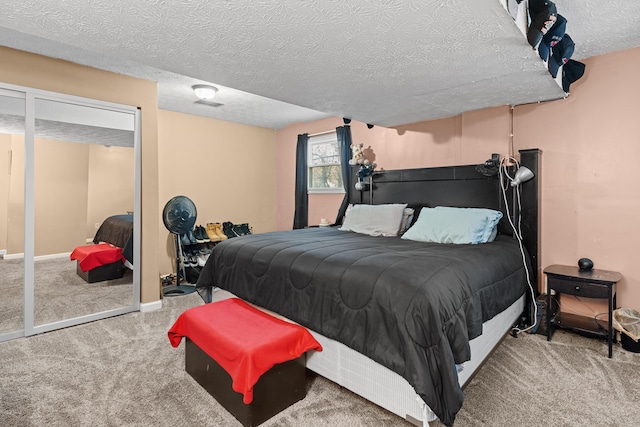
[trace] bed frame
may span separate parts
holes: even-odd
[[[518,214],[514,191],[510,187],[507,193],[509,212],[504,201],[500,183],[500,174],[488,177],[477,171],[477,165],[382,171],[373,173],[367,189],[351,194],[350,203],[407,203],[411,206],[422,207],[446,206],[491,208],[502,211],[505,216],[499,225],[499,233],[514,235],[506,216],[510,216],[514,222]],[[307,361],[307,368],[329,379],[374,403],[406,419],[416,425],[425,425],[438,419],[404,378],[361,354],[340,343],[312,331],[313,336],[323,345],[323,352],[311,352]],[[521,321],[530,322],[533,318],[531,310],[532,302],[531,295],[527,293],[506,310],[483,324],[483,334],[470,342],[472,358],[460,367],[459,380],[461,387],[465,385],[514,325]],[[531,281],[536,289],[538,270],[538,229],[539,219],[538,194],[540,149],[520,150],[520,164],[534,171],[534,178],[521,185],[521,221],[523,244],[529,256]],[[353,167],[355,175],[358,169]]]
[[[308,352],[306,368],[346,388],[373,403],[397,415],[418,426],[426,426],[437,420],[436,416],[404,378],[396,373],[339,342],[312,331],[310,331],[323,348],[322,352]],[[459,382],[462,387],[466,385],[499,343],[512,328],[513,324],[519,319],[525,304],[525,295],[506,310],[483,324],[483,334],[470,341],[472,359],[459,366]]]
[[[487,177],[477,171],[477,165],[397,170],[375,172],[372,176],[370,188],[351,194],[350,203],[407,203],[411,206],[420,207],[428,206],[479,207],[501,210],[504,214],[516,219],[518,212],[512,208],[518,205],[512,190],[508,189],[509,213],[506,208],[502,194],[499,175]],[[307,368],[374,403],[417,425],[427,425],[437,419],[435,415],[403,377],[341,343],[310,330],[323,347],[323,352],[309,352],[307,359]],[[533,318],[530,308],[531,297],[528,292],[507,309],[483,324],[483,334],[470,341],[471,360],[460,366],[458,378],[461,386],[467,384],[483,363],[514,325],[524,319],[528,322]],[[527,250],[530,263],[531,283],[535,285],[538,272],[538,186],[540,149],[520,150],[520,164],[534,171],[534,178],[522,184],[521,191],[523,245]],[[514,235],[507,218],[498,225],[502,234]],[[230,297],[231,293],[217,288],[212,297],[214,301]],[[351,169],[355,177],[357,173],[357,166]],[[273,315],[282,318],[279,314],[263,309]]]

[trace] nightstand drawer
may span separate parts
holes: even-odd
[[[550,276],[548,276],[547,284],[549,288],[554,290],[558,293],[562,293],[592,298],[608,298],[609,286],[603,284],[575,281],[577,280],[568,280]]]

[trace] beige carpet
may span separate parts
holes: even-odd
[[[0,426],[236,426],[240,425],[184,371],[184,343],[177,350],[170,346],[166,332],[181,312],[202,302],[196,294],[163,299],[163,309],[147,313],[134,313],[31,337],[0,343]],[[606,343],[559,330],[550,344],[540,335],[523,335],[518,338],[507,337],[465,390],[466,400],[454,426],[637,426],[640,419],[640,355],[615,347],[613,359],[607,359]],[[310,387],[307,397],[266,422],[262,426],[411,426],[407,422],[321,377],[310,375]]]
[[[55,258],[36,261],[34,270],[35,296],[34,323],[39,325],[94,313],[133,305],[133,272],[125,267],[123,278],[87,284],[76,272],[76,262],[65,258]],[[24,291],[23,259],[8,260],[0,259],[0,333],[22,330]]]

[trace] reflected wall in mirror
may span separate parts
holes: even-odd
[[[20,336],[24,327],[24,258],[20,255],[23,250],[24,228],[24,164],[21,160],[24,154],[24,121],[25,101],[22,93],[0,90],[0,123],[4,124],[0,128],[0,196],[0,263],[0,335],[6,335],[11,334]]]
[[[108,217],[126,215],[134,211],[134,115],[43,99],[35,99],[35,174],[34,178],[35,218],[34,325],[40,325],[134,305],[133,272],[119,260],[94,266],[88,271],[81,271],[81,259],[70,259],[69,255],[78,248],[106,241],[114,245],[119,243],[105,237],[95,242],[96,233]],[[128,237],[133,237],[133,216],[129,215]]]

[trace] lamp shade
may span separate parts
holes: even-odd
[[[197,97],[203,100],[209,100],[215,97],[216,93],[217,93],[218,89],[212,86],[204,85],[196,85],[191,88],[195,91],[194,92]]]
[[[511,182],[511,186],[514,187],[533,178],[534,176],[533,172],[528,168],[524,166],[520,166],[516,173],[514,178]]]

